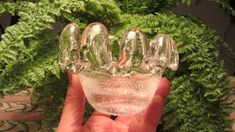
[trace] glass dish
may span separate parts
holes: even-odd
[[[157,89],[159,81],[164,71],[167,67],[173,70],[177,70],[179,63],[179,58],[176,46],[172,38],[168,35],[161,34],[155,36],[152,40],[148,41],[144,34],[139,29],[135,28],[129,30],[125,32],[120,41],[116,37],[109,35],[107,29],[103,24],[95,22],[88,25],[80,37],[80,31],[79,26],[73,23],[66,26],[61,34],[60,41],[60,59],[59,63],[62,70],[65,71],[69,70],[78,75],[83,88],[83,90],[88,101],[97,111],[108,114],[115,115],[131,115],[143,111],[149,104]]]

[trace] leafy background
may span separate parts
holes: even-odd
[[[44,110],[44,114],[46,118],[43,123],[42,130],[47,131],[51,131],[57,125],[63,105],[65,95],[68,81],[65,73],[61,72],[58,66],[58,43],[59,33],[53,31],[53,23],[59,23],[63,26],[72,22],[77,23],[83,30],[88,23],[98,21],[104,23],[111,33],[119,38],[125,30],[134,27],[138,27],[150,38],[158,33],[171,34],[177,44],[180,55],[180,68],[175,72],[168,70],[164,74],[172,81],[172,89],[166,104],[162,121],[158,128],[158,132],[172,132],[170,131],[189,132],[199,131],[204,132],[218,132],[231,131],[231,121],[228,117],[232,110],[232,101],[228,99],[231,93],[229,81],[222,62],[218,60],[219,53],[217,47],[222,44],[226,45],[221,39],[216,31],[211,29],[201,21],[191,16],[180,16],[169,11],[169,9],[178,4],[190,4],[192,0],[38,0],[34,3],[29,0],[17,0],[8,2],[0,2],[0,13],[7,12],[19,17],[18,21],[13,25],[7,28],[1,37],[0,46],[0,94],[3,95],[16,92],[17,90],[33,87],[34,89],[32,98],[34,105],[40,105]],[[228,4],[229,0],[213,0],[234,16],[234,11]],[[93,109],[87,103],[86,108],[85,121]]]

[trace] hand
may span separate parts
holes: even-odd
[[[151,102],[149,106],[142,112],[135,115],[129,116],[119,116],[114,120],[110,119],[111,115],[108,115],[95,111],[92,115],[88,120],[85,125],[82,126],[83,114],[84,114],[85,98],[80,81],[78,75],[73,74],[69,73],[68,75],[69,81],[69,85],[66,98],[65,100],[64,107],[58,128],[56,132],[155,132],[158,124],[159,124],[163,111],[164,102],[168,95],[170,88],[170,83],[167,79],[163,78],[161,79],[157,90],[154,97]]]

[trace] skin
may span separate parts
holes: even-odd
[[[85,124],[83,126],[82,124],[85,102],[85,96],[83,92],[82,87],[78,75],[68,73],[69,83],[68,89],[61,118],[57,131],[58,132],[156,132],[156,128],[160,121],[163,111],[164,102],[169,94],[170,88],[170,83],[167,79],[163,78],[161,79],[157,90],[154,97],[151,102],[149,106],[143,111],[135,115],[127,116],[118,116],[115,120],[111,119],[111,115],[104,114],[99,112],[95,111]]]

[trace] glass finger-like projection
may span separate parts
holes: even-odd
[[[131,29],[124,33],[124,34],[120,42],[116,37],[109,35],[107,29],[103,24],[95,22],[87,26],[80,37],[79,31],[79,26],[73,23],[66,26],[63,31],[60,38],[60,59],[59,63],[62,70],[65,71],[69,70],[78,75],[80,80],[86,97],[88,101],[97,111],[108,114],[117,115],[129,115],[138,113],[145,109],[149,104],[158,86],[159,80],[167,67],[173,70],[178,69],[179,61],[178,52],[175,44],[172,38],[167,35],[158,35],[149,42],[143,33],[139,29],[135,28]]]

